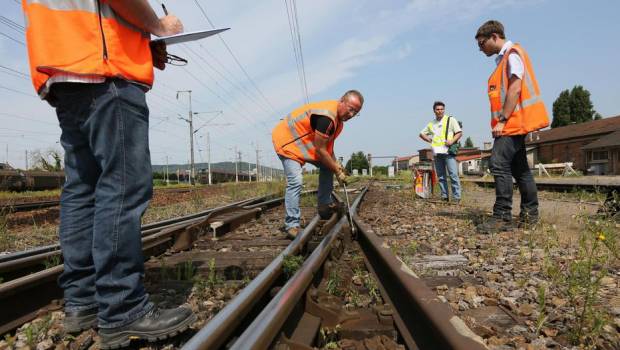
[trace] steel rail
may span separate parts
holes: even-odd
[[[236,350],[257,349],[265,349],[269,347],[279,332],[286,319],[307,289],[315,275],[329,255],[332,245],[342,228],[347,224],[348,220],[346,216],[342,216],[312,253],[306,260],[300,269],[288,281],[250,325],[240,336],[234,343],[230,349]],[[367,187],[362,190],[351,207],[351,213],[355,213],[359,204],[367,191]]]
[[[48,269],[41,271],[0,284],[0,310],[4,310],[0,314],[0,334],[3,334],[31,319],[42,309],[48,308],[54,299],[62,298],[62,291],[55,282],[63,269],[64,265],[59,265]],[[206,221],[206,218],[193,218],[187,223],[174,223],[161,230],[142,238],[143,252],[160,251],[162,246],[170,246],[176,234],[183,232],[186,228],[196,225],[198,221]],[[235,220],[246,219],[262,211],[260,207],[253,204],[254,208],[239,207],[245,211],[240,215],[231,215],[222,221],[223,227],[231,227]],[[259,204],[273,206],[278,201],[283,202],[283,196],[275,200],[269,200]]]
[[[61,202],[58,200],[53,200],[49,201],[30,202],[9,204],[0,206],[0,211],[11,212],[17,212],[28,211],[37,209],[41,209],[58,206]]]
[[[291,255],[295,255],[299,253],[304,245],[309,241],[320,219],[317,214],[309,223],[302,233],[263,270],[232,300],[209,321],[206,326],[197,333],[184,345],[182,349],[214,349],[219,348],[224,345],[242,322],[246,316],[258,302],[262,298],[266,295],[277,279],[281,276],[283,263],[285,257]],[[334,220],[337,215],[333,215]]]
[[[358,242],[364,253],[367,262],[376,276],[380,276],[378,281],[383,293],[398,312],[394,314],[396,325],[409,348],[416,346],[421,349],[443,349],[468,350],[487,349],[480,337],[473,333],[460,318],[453,314],[448,304],[439,300],[436,294],[401,261],[394,255],[389,247],[363,222],[358,217],[354,215],[354,223],[358,228]]]
[[[61,256],[60,245],[55,244],[47,246],[0,256],[0,274],[4,274],[31,267],[43,265],[50,260]],[[256,197],[205,210],[200,212],[161,221],[141,226],[142,237],[151,235],[165,229],[174,227],[180,224],[185,225],[197,222],[201,220],[206,216],[222,210],[242,206],[252,205],[253,206],[260,206],[262,200],[266,203],[278,202],[280,198],[266,201],[272,195],[266,196]]]

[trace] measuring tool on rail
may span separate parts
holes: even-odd
[[[356,232],[355,228],[351,214],[351,210],[349,198],[347,188],[345,183],[343,181],[342,185],[344,190],[346,203],[347,207],[347,215],[349,219],[349,222],[351,230],[351,234],[354,239],[356,236]]]

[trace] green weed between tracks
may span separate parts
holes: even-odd
[[[284,272],[287,279],[288,279],[293,276],[303,263],[304,259],[304,257],[300,255],[286,255],[283,259],[283,272]]]
[[[562,297],[567,299],[569,307],[567,316],[568,336],[571,343],[589,348],[595,348],[600,345],[601,338],[604,328],[611,318],[602,302],[602,292],[603,282],[614,280],[609,274],[618,265],[620,252],[618,243],[619,239],[618,228],[615,221],[605,216],[595,217],[581,214],[576,217],[584,224],[576,243],[568,247],[568,251],[559,252],[565,248],[558,245],[558,234],[554,226],[543,225],[536,233],[536,238],[532,235],[528,237],[530,249],[540,244],[544,250],[543,271],[552,287],[555,287]],[[541,311],[536,329],[540,330],[546,319],[544,313],[545,303],[541,298],[540,293],[546,294],[546,290],[539,290],[539,307]],[[542,238],[542,242],[535,241]]]

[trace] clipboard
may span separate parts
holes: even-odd
[[[154,43],[163,41],[167,46],[171,45],[185,42],[198,40],[206,38],[230,29],[231,28],[224,28],[220,29],[200,31],[187,32],[174,35],[161,37],[156,37],[150,41]]]

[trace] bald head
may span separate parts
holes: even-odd
[[[342,120],[342,121],[346,121],[352,118],[358,114],[362,107],[364,100],[363,96],[359,91],[355,90],[349,90],[342,96],[339,102],[338,107],[338,118]]]

